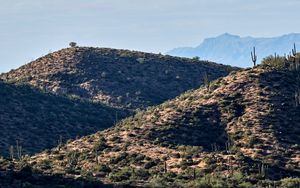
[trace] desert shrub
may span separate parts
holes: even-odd
[[[63,160],[64,159],[64,155],[62,154],[58,154],[53,157],[57,160]]]
[[[109,178],[110,180],[115,182],[119,182],[127,180],[129,180],[132,175],[133,170],[130,168],[122,168],[122,169],[115,172],[110,173]]]
[[[178,158],[180,158],[181,157],[180,153],[171,153],[171,157]]]
[[[121,141],[120,137],[115,135],[113,136],[109,139],[109,140],[116,143],[120,143]]]
[[[5,168],[9,166],[11,166],[11,162],[10,161],[6,159],[1,156],[0,157],[0,166],[1,168]]]
[[[145,58],[137,58],[136,61],[141,64],[145,63]]]
[[[215,177],[211,175],[207,175],[205,176],[200,178],[196,180],[190,184],[189,185],[190,187],[211,188],[209,187],[218,188],[224,188],[228,187],[229,183],[225,181],[221,178],[219,177]]]
[[[136,156],[136,160],[140,161],[145,159],[146,156],[142,154],[139,154]]]
[[[98,142],[96,142],[93,146],[93,150],[99,152],[97,151],[102,151],[108,147],[108,144],[107,146],[105,138],[101,137]]]
[[[146,170],[142,168],[138,169],[137,168],[134,172],[134,177],[133,177],[134,179],[143,180],[147,180],[150,176],[150,175],[149,171]]]
[[[265,65],[270,66],[277,69],[283,69],[288,68],[290,64],[289,63],[286,59],[285,57],[277,56],[276,57],[272,55],[270,56],[269,56],[263,59],[261,64],[267,66]]]
[[[280,187],[285,188],[290,188],[299,187],[300,185],[300,178],[284,178],[286,179],[282,179],[280,182]]]
[[[247,144],[248,147],[252,147],[256,144],[260,142],[259,141],[256,137],[252,136],[248,139]]]
[[[163,175],[168,178],[176,178],[177,176],[178,175],[174,172],[170,171],[167,172]]]
[[[37,167],[41,168],[39,169],[46,170],[51,169],[51,161],[46,159],[44,160],[42,160],[37,163]]]
[[[112,150],[109,150],[113,152],[117,152],[121,151],[121,148],[117,146],[116,146],[110,149]],[[125,147],[124,150],[126,150]]]
[[[70,48],[71,46],[72,48],[77,46],[77,43],[75,42],[70,42],[69,44]]]
[[[248,182],[243,182],[239,184],[238,187],[243,188],[253,188],[254,186],[252,183]]]
[[[67,153],[66,157],[68,161],[68,165],[70,166],[74,166],[77,165],[78,159],[80,155],[80,153],[76,151],[69,151],[71,152]]]
[[[106,174],[111,172],[111,168],[107,165],[103,164],[100,164],[96,166],[94,170],[96,172],[102,172]]]
[[[182,159],[182,162],[181,160],[180,165],[181,169],[186,169],[188,167],[193,165],[193,160],[190,158],[185,158],[187,159]]]
[[[165,177],[156,176],[152,178],[151,179],[147,185],[147,187],[159,188],[162,187],[172,187],[174,186],[170,186],[170,185]]]
[[[151,160],[147,162],[144,166],[145,169],[149,169],[159,164],[160,160],[158,159],[154,159],[156,160]]]
[[[192,60],[199,61],[200,59],[200,57],[198,56],[196,56],[192,58]]]
[[[119,155],[110,159],[110,163],[113,164],[117,164],[124,160],[127,160],[125,159],[129,156],[128,155],[125,151],[124,153],[122,153]]]

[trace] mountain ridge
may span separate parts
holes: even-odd
[[[202,59],[206,59],[217,62],[234,66],[243,67],[251,67],[252,65],[250,53],[255,46],[257,50],[258,62],[262,61],[264,57],[277,53],[277,55],[288,55],[291,50],[294,43],[298,46],[300,46],[300,33],[292,33],[283,35],[276,37],[250,37],[252,36],[241,37],[237,35],[233,35],[228,33],[224,33],[216,37],[212,37],[204,39],[202,43],[195,47],[188,47],[176,48],[167,52],[166,54],[183,57],[193,57],[198,56]]]

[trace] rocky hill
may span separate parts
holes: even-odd
[[[227,75],[232,70],[236,70],[236,68],[213,63],[189,59],[125,50],[121,50],[102,48],[75,47],[61,50],[47,55],[8,73],[0,75],[2,79],[10,82],[27,83],[43,90],[65,95],[74,95],[78,97],[90,99],[100,102],[108,106],[121,108],[130,110],[143,109],[149,106],[156,105],[179,95],[183,92],[190,89],[197,88],[203,83],[203,77],[206,73],[211,80]]]
[[[7,156],[12,145],[16,152],[16,145],[22,146],[23,154],[31,154],[55,146],[59,142],[63,143],[70,139],[94,133],[105,128],[110,127],[119,120],[132,114],[134,110],[159,103],[176,96],[182,92],[200,86],[203,82],[203,75],[208,75],[211,80],[227,74],[234,68],[213,63],[181,58],[121,50],[94,48],[83,48],[75,47],[61,50],[47,55],[8,73],[0,75],[0,155]]]
[[[88,135],[112,126],[118,119],[115,118],[117,113],[119,118],[127,116],[130,112],[109,107],[99,103],[93,103],[89,101],[76,98],[66,97],[42,92],[27,85],[12,84],[0,81],[0,155],[9,156],[12,146],[16,157],[17,144],[21,149],[21,154],[31,154],[55,146],[61,142],[61,144],[71,138],[75,139],[78,136]]]
[[[100,180],[105,183],[126,184],[137,186],[164,187],[282,187],[296,187],[300,185],[300,95],[299,68],[288,59],[270,57],[261,65],[254,68],[233,72],[228,76],[209,83],[199,89],[188,92],[174,99],[155,107],[150,108],[122,121],[114,127],[98,133],[70,142],[65,145],[46,151],[32,157],[25,157],[21,163],[28,165],[36,171],[44,174],[61,175],[65,177],[82,178],[93,180]]]

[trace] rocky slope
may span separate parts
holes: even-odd
[[[16,145],[22,146],[23,154],[31,154],[55,146],[59,142],[63,143],[70,139],[90,134],[111,126],[119,120],[132,114],[137,109],[160,103],[177,95],[186,90],[197,87],[203,83],[203,74],[208,75],[212,79],[228,74],[233,68],[208,62],[203,62],[187,59],[122,50],[95,48],[83,48],[75,47],[61,50],[47,55],[8,73],[0,75],[0,155],[9,156],[9,148],[13,147],[16,153]]]
[[[0,78],[9,82],[26,83],[44,90],[59,94],[68,95],[73,95],[84,98],[95,100],[112,107],[116,107],[130,110],[143,109],[149,106],[156,105],[179,95],[183,92],[190,89],[197,88],[203,83],[203,77],[206,73],[212,80],[227,75],[230,71],[237,69],[231,67],[213,63],[182,58],[133,51],[102,48],[77,47],[64,49],[47,55],[8,73],[0,75]]]
[[[56,146],[60,141],[62,143],[71,138],[75,139],[78,136],[88,135],[112,126],[117,120],[116,115],[120,118],[127,116],[130,112],[109,107],[99,103],[93,103],[89,101],[74,98],[70,98],[42,92],[27,85],[16,85],[0,81],[0,155],[5,156],[9,156],[9,150],[12,146],[16,158],[16,146],[18,141],[18,146],[22,147],[22,154],[31,154],[49,148]]]
[[[155,107],[150,108],[122,121],[114,127],[74,141],[63,146],[52,149],[29,158],[25,156],[23,163],[31,166],[34,170],[48,174],[58,174],[75,178],[97,179],[107,183],[117,183],[157,187],[255,187],[267,187],[271,186],[284,187],[296,187],[300,185],[300,109],[299,70],[288,60],[275,58],[267,61],[262,65],[246,70],[233,72],[229,76],[219,79],[196,90],[188,92],[172,100]]]

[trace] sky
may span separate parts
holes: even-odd
[[[242,36],[265,37],[279,36],[284,34],[300,32],[299,15],[300,0],[294,0],[206,0],[122,0],[0,0],[0,72],[5,72],[18,67],[48,53],[67,47],[70,41],[75,41],[80,46],[106,47],[128,49],[158,53],[163,53],[177,47],[199,45],[203,39],[216,36],[226,32]]]

